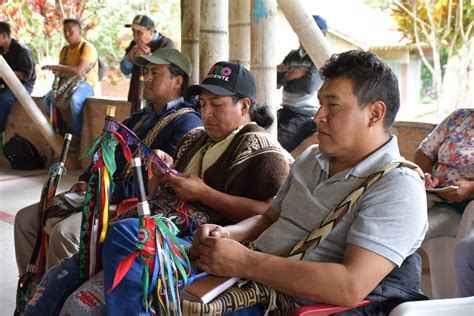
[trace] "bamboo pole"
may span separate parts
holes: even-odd
[[[206,76],[211,66],[217,62],[223,60],[228,60],[228,0],[201,0],[200,41],[200,76],[201,80]]]
[[[325,61],[329,59],[331,55],[331,51],[328,42],[312,17],[306,10],[301,0],[278,0],[278,4],[306,51],[316,66],[320,68],[324,65]]]
[[[181,0],[181,51],[191,59],[192,71],[189,84],[199,84],[199,39],[200,35],[199,31],[200,27],[200,0]]]
[[[250,0],[231,0],[229,3],[229,61],[240,63],[247,68],[250,68],[250,52],[251,54],[250,45]]]
[[[275,18],[277,9],[276,0],[252,0],[251,27],[251,70],[255,77],[257,84],[257,104],[268,106],[275,121],[272,126],[267,129],[276,139],[277,132],[276,123],[276,106],[278,102],[275,101],[276,79],[276,64],[274,51],[275,47]]]
[[[56,154],[60,155],[62,150],[62,140],[58,137],[50,126],[47,120],[35,103],[27,91],[23,86],[20,81],[2,56],[0,54],[0,77],[2,77],[4,81],[16,97],[19,102],[33,121],[34,124],[38,127],[40,132],[45,138]]]

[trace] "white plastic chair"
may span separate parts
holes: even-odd
[[[431,284],[432,288],[432,298],[435,299],[452,298],[456,297],[457,285],[454,270],[453,258],[454,248],[459,241],[469,236],[472,232],[474,217],[474,201],[471,201],[466,207],[462,216],[456,236],[443,236],[424,240],[421,247],[427,255],[429,260]]]
[[[447,315],[466,316],[474,316],[474,297],[468,297],[464,298],[458,298],[422,301],[406,302],[399,305],[390,312],[389,316],[443,316]]]

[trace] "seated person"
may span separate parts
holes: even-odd
[[[175,49],[165,48],[155,51],[152,55],[139,57],[138,62],[145,66],[145,87],[144,94],[149,103],[148,107],[136,113],[122,123],[134,131],[150,148],[159,148],[168,154],[173,155],[177,145],[182,136],[192,129],[203,125],[195,103],[195,100],[183,99],[183,91],[188,85],[188,81],[191,70],[191,65],[189,58]],[[79,250],[81,215],[80,209],[60,216],[52,223],[52,219],[47,222],[49,238],[49,243],[47,259],[47,268],[54,266],[61,260],[70,256]],[[14,228],[16,257],[20,275],[24,274],[31,256],[35,242],[39,223],[37,216],[38,205],[34,204],[19,211],[15,218]],[[114,191],[111,197],[111,204],[116,204],[127,198],[135,197],[135,191],[132,178],[128,177],[126,160],[118,147],[116,154],[117,169],[114,175]],[[70,191],[84,194],[91,174],[89,168],[79,177],[80,181],[71,187]]]
[[[458,291],[459,297],[463,297],[474,296],[474,236],[461,240],[456,246],[454,253],[454,267],[459,293]]]
[[[371,52],[350,51],[333,55],[319,71],[324,82],[317,95],[321,105],[314,119],[318,127],[319,145],[310,146],[293,164],[289,175],[270,207],[263,215],[257,215],[234,225],[224,226],[205,224],[196,231],[191,252],[201,270],[219,276],[236,276],[252,280],[292,297],[295,305],[306,305],[315,302],[347,306],[355,306],[366,297],[374,303],[363,307],[360,315],[387,314],[395,305],[408,300],[427,299],[419,290],[421,274],[420,257],[416,254],[427,229],[426,199],[423,182],[420,175],[410,168],[398,167],[387,172],[354,202],[343,203],[347,211],[324,239],[300,260],[286,257],[297,242],[314,232],[350,192],[360,187],[362,182],[376,170],[390,162],[404,161],[400,155],[396,137],[389,132],[399,108],[399,91],[396,76],[388,66]],[[249,249],[238,242],[256,239],[257,252]],[[258,315],[258,311],[253,309],[253,315]]]
[[[141,109],[141,95],[140,78],[143,74],[143,67],[135,63],[135,59],[139,56],[144,55],[149,55],[159,48],[168,47],[174,48],[173,42],[167,37],[160,33],[156,30],[154,21],[146,15],[136,15],[131,24],[126,24],[125,27],[130,27],[132,30],[133,39],[125,50],[125,54],[120,63],[120,70],[125,75],[131,75],[129,86],[128,100],[131,104],[131,114]]]
[[[308,137],[316,132],[316,127],[314,123],[313,118],[319,106],[316,94],[322,82],[317,69],[308,53],[300,43],[299,47],[289,52],[282,62],[277,67],[277,88],[283,87],[281,107],[277,112],[278,118],[278,140],[287,151],[291,152],[303,141]],[[328,31],[327,21],[317,14],[312,17],[325,37]]]
[[[8,23],[0,21],[0,54],[20,81],[23,86],[30,95],[31,93],[36,79],[35,64],[31,49],[16,39],[11,36],[11,28]],[[7,120],[16,99],[16,97],[11,90],[0,77],[0,137],[5,130]],[[0,139],[0,149],[3,144],[3,136]]]
[[[257,214],[264,212],[288,174],[291,156],[262,129],[273,123],[265,107],[259,107],[255,104],[256,86],[254,77],[247,69],[236,63],[220,62],[213,66],[201,85],[195,85],[188,88],[186,94],[191,95],[199,94],[199,101],[205,129],[195,129],[185,135],[176,151],[173,167],[181,173],[178,175],[166,174],[167,185],[158,192],[158,202],[150,201],[152,213],[165,199],[164,194],[171,195],[196,206],[204,206],[201,212],[210,217],[206,221],[222,223],[234,223]],[[39,313],[58,312],[64,301],[78,286],[78,256],[74,255],[46,273],[30,305],[26,308],[25,315]],[[126,255],[135,250],[137,240],[138,218],[130,218],[111,224],[103,249],[104,287],[110,289],[117,265]],[[143,309],[142,304],[141,266],[137,260],[124,279],[107,297],[107,313],[113,315],[132,315]],[[106,313],[103,299],[102,274],[98,274],[81,287],[79,291],[70,296],[61,312],[74,314],[80,312],[94,314]],[[95,299],[95,307],[84,308],[87,298],[92,295]],[[173,160],[161,152],[157,153],[171,164]],[[163,177],[150,182],[151,186],[158,184]],[[127,304],[122,304],[125,294]]]
[[[453,185],[460,187],[458,189],[447,193],[427,193],[429,214],[429,228],[426,239],[449,235],[455,237],[460,220],[460,215],[466,206],[474,197],[474,167],[472,154],[474,150],[473,135],[474,109],[457,109],[439,124],[422,142],[415,153],[414,162],[418,164],[425,173],[425,186],[429,188]]]
[[[73,19],[65,19],[63,22],[63,30],[65,39],[68,44],[61,49],[59,65],[46,65],[42,69],[52,70],[55,75],[60,77],[58,93],[56,94],[64,96],[64,100],[68,100],[68,106],[71,112],[71,119],[72,123],[71,132],[73,136],[71,143],[70,151],[75,152],[79,151],[79,143],[82,128],[83,116],[82,110],[85,102],[88,97],[93,95],[98,86],[99,81],[98,62],[98,54],[94,45],[82,38],[82,27],[80,21]],[[42,106],[49,115],[50,105],[55,93],[51,90],[41,101]],[[55,98],[55,106],[59,105],[59,99]],[[67,85],[71,89],[66,89]],[[63,88],[65,92],[61,92]]]

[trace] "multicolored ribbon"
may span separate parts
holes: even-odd
[[[33,293],[37,284],[45,272],[46,262],[46,257],[48,249],[48,236],[44,229],[46,218],[45,212],[49,201],[55,196],[62,175],[68,173],[64,165],[72,136],[69,132],[64,138],[62,151],[58,162],[52,164],[49,170],[49,176],[42,189],[40,201],[38,207],[38,219],[40,223],[34,248],[26,272],[19,280],[17,290],[17,304],[16,309],[18,313],[22,313],[27,302]]]
[[[120,133],[126,142],[128,146],[132,145],[136,146],[136,151],[135,149],[134,156],[139,155],[143,162],[148,174],[148,178],[152,178],[152,173],[151,169],[152,163],[156,166],[162,174],[172,173],[177,174],[179,173],[177,171],[169,167],[166,163],[153,153],[153,150],[146,145],[136,134],[127,127],[119,122],[115,120],[111,120],[109,124]]]
[[[110,293],[121,281],[130,269],[137,257],[143,266],[143,271],[142,275],[144,306],[147,313],[151,310],[154,315],[181,315],[181,310],[179,296],[179,289],[189,283],[193,274],[190,263],[185,251],[174,236],[178,233],[177,227],[170,219],[163,217],[150,217],[149,205],[146,199],[142,175],[140,158],[134,158],[132,164],[133,171],[136,184],[138,198],[139,226],[137,237],[137,247],[135,251],[122,260],[117,269],[112,287],[106,293]]]
[[[193,274],[189,260],[184,250],[180,245],[175,236],[179,230],[172,221],[164,217],[150,217],[149,208],[145,193],[140,163],[132,167],[136,184],[138,198],[139,222],[137,249],[120,263],[112,287],[109,292],[120,282],[127,273],[137,257],[143,265],[143,289],[144,305],[147,313],[150,309],[153,313],[168,315],[180,315],[179,289],[189,283]],[[115,171],[115,147],[120,144],[126,159],[130,162],[131,158],[130,145],[136,146],[136,154],[144,158],[146,170],[151,177],[151,167],[153,163],[164,174],[178,172],[170,167],[156,155],[128,128],[115,120],[112,116],[108,116],[101,134],[82,156],[94,153],[92,173],[86,193],[83,208],[79,259],[81,280],[87,280],[100,270],[100,248],[105,238],[108,220],[108,195],[112,185],[110,177]]]
[[[115,148],[120,143],[124,156],[129,163],[132,157],[130,145],[135,145],[137,153],[145,158],[147,170],[151,178],[151,163],[155,164],[163,173],[178,172],[171,168],[157,156],[153,154],[152,150],[147,146],[129,129],[124,125],[116,121],[112,115],[107,115],[102,132],[89,148],[83,153],[82,158],[93,153],[93,164],[91,168],[92,175],[89,180],[84,201],[82,216],[79,257],[80,269],[80,276],[81,280],[86,280],[101,270],[100,261],[100,246],[104,241],[108,226],[109,193],[112,192],[113,184],[111,177],[114,173],[116,169],[115,156]]]
[[[113,188],[113,183],[110,178],[114,173],[116,169],[115,156],[115,147],[120,144],[127,162],[131,160],[131,153],[126,142],[120,133],[118,133],[112,115],[107,115],[102,133],[84,153],[82,157],[86,156],[93,153],[93,164],[91,168],[91,175],[86,192],[82,213],[82,217],[79,258],[80,268],[80,276],[81,280],[86,280],[101,270],[100,249],[100,245],[104,242],[108,226],[109,194]]]

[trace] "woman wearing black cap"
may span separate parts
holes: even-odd
[[[191,238],[191,233],[180,218],[180,214],[170,205],[164,205],[163,201],[169,200],[176,201],[176,197],[187,202],[187,210],[198,224],[209,222],[224,225],[239,221],[253,215],[263,213],[287,176],[292,158],[262,128],[269,126],[272,122],[264,107],[257,107],[255,103],[256,87],[254,76],[247,69],[237,63],[219,62],[213,66],[201,85],[190,86],[185,92],[186,97],[198,96],[204,128],[197,128],[185,135],[177,149],[174,159],[160,151],[156,153],[179,172],[178,174],[157,175],[149,184],[151,194],[157,192],[156,197],[149,202],[151,211],[161,215],[177,217],[176,222],[181,231],[179,236]],[[137,240],[138,218],[128,218],[115,223],[108,232],[103,250],[104,286],[107,291],[111,287],[117,266],[125,256],[135,250]],[[143,312],[141,266],[135,263],[118,287],[105,297],[107,314],[135,314]],[[94,315],[104,308],[102,281],[97,282],[97,277],[80,287],[80,293],[70,295],[62,309],[62,313],[85,312],[81,298],[93,296],[96,301],[94,308],[89,308]],[[77,254],[51,270],[47,275],[64,271],[70,271],[68,278],[72,283],[78,263]],[[51,286],[58,287],[58,280],[55,279]],[[47,283],[40,287],[48,287]]]
[[[188,97],[198,95],[204,128],[198,128],[191,131],[185,136],[178,147],[173,165],[181,174],[177,175],[170,173],[165,176],[155,177],[155,185],[167,182],[166,191],[171,187],[175,195],[197,207],[204,206],[204,211],[197,216],[201,222],[224,223],[232,223],[264,212],[288,174],[290,158],[260,125],[266,127],[272,123],[264,107],[257,108],[255,103],[256,89],[255,79],[249,71],[238,63],[219,62],[213,66],[201,85],[189,86],[185,93]],[[112,284],[116,269],[121,260],[135,249],[138,219],[128,219],[118,222],[108,233],[104,247],[103,259],[105,289],[109,289]],[[123,285],[114,289],[106,298],[107,314],[115,314],[118,306],[123,314],[125,307],[131,312],[142,310],[142,292],[141,269],[132,269],[122,281]],[[171,216],[181,216],[174,210],[167,214]],[[151,201],[150,210],[156,209],[155,202]],[[127,307],[119,304],[127,298]],[[182,232],[190,234],[185,228]]]

